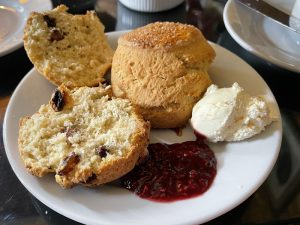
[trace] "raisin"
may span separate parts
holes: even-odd
[[[55,27],[56,26],[56,22],[55,18],[52,18],[47,15],[44,15],[43,18],[45,22],[46,22],[48,27]]]
[[[96,148],[96,153],[102,158],[106,157],[107,155],[108,150],[107,150],[105,146],[101,146]]]
[[[64,35],[61,31],[57,29],[53,29],[51,32],[50,40],[51,42],[55,41],[59,41],[63,39],[64,39]]]
[[[80,160],[80,156],[75,153],[76,152],[72,152],[66,157],[65,157],[63,161],[59,167],[58,174],[58,175],[62,176],[66,175],[72,171],[79,162]]]
[[[62,92],[58,89],[56,89],[51,98],[50,104],[54,111],[61,111],[63,109],[64,105],[64,96],[63,92]]]
[[[85,183],[90,183],[97,178],[97,175],[95,173],[91,173],[93,174],[89,177],[88,178]]]

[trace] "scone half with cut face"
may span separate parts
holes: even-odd
[[[25,166],[29,172],[36,176],[41,177],[49,173],[55,173],[55,180],[64,188],[69,188],[77,184],[81,184],[87,186],[93,186],[103,184],[114,180],[122,176],[134,168],[139,159],[144,157],[147,153],[148,138],[150,129],[149,123],[144,121],[142,117],[137,111],[136,107],[132,105],[129,100],[111,97],[111,87],[83,87],[70,90],[61,85],[53,94],[49,103],[41,106],[39,110],[30,117],[25,117],[20,120],[19,137],[18,142],[20,154]]]
[[[27,54],[36,69],[50,81],[57,86],[64,84],[69,87],[96,86],[104,80],[104,76],[106,72],[111,66],[113,51],[108,42],[107,38],[104,33],[104,27],[94,11],[89,11],[84,15],[72,15],[67,12],[68,8],[64,5],[61,5],[52,10],[43,12],[32,12],[28,19],[24,31],[24,46]]]

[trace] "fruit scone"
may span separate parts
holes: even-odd
[[[36,69],[49,80],[56,85],[64,84],[69,87],[92,86],[96,86],[105,79],[103,77],[111,65],[113,52],[104,33],[104,27],[98,18],[95,12],[89,11],[84,15],[74,15],[67,13],[67,8],[65,5],[61,5],[52,10],[40,13],[34,11],[28,19],[24,31],[24,46],[28,56]]]
[[[129,100],[111,97],[111,87],[82,87],[69,90],[64,86],[60,86],[53,94],[49,103],[41,106],[39,110],[30,117],[21,118],[20,123],[18,144],[21,157],[28,171],[36,176],[41,177],[48,173],[56,173],[55,178],[58,183],[64,188],[69,188],[77,184],[81,184],[87,186],[94,186],[112,181],[122,176],[133,169],[138,160],[146,156],[150,126],[149,122],[145,122],[135,107],[131,104]]]

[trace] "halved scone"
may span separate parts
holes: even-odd
[[[28,171],[37,176],[41,177],[48,173],[56,172],[55,179],[63,188],[69,188],[77,184],[82,184],[88,186],[98,185],[112,181],[120,177],[130,171],[134,167],[138,160],[147,154],[147,148],[150,126],[148,122],[145,122],[135,107],[131,104],[129,100],[111,97],[111,87],[83,87],[70,90],[61,85],[54,93],[49,103],[40,107],[39,111],[34,114],[30,117],[25,117],[20,120],[19,139],[18,141],[21,157]]]
[[[74,15],[67,13],[67,6],[61,5],[52,10],[39,13],[34,11],[28,19],[24,31],[24,46],[28,56],[36,69],[50,81],[56,85],[64,84],[69,87],[93,86],[97,86],[99,82],[104,81],[104,76],[106,72],[111,66],[113,51],[108,42],[107,38],[104,33],[104,27],[94,11],[89,11],[84,15]]]

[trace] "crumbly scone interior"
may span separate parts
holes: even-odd
[[[110,68],[113,54],[113,51],[108,44],[106,36],[104,34],[104,27],[99,20],[97,16],[94,12],[89,12],[85,15],[72,15],[66,12],[67,7],[61,5],[53,10],[46,12],[33,14],[29,20],[25,30],[25,38],[24,36],[25,48],[29,57],[39,72],[46,76],[50,81],[57,85],[64,84],[71,87],[82,86],[96,86],[99,82],[103,80],[103,76],[106,70]]]
[[[72,96],[74,106],[55,113],[49,105],[42,105],[38,113],[34,114],[31,118],[24,121],[20,130],[21,144],[21,154],[27,168],[39,168],[39,171],[30,171],[36,175],[42,176],[48,172],[55,172],[66,156],[72,152],[80,156],[80,160],[76,167],[81,169],[90,168],[97,171],[101,164],[115,160],[127,154],[132,140],[132,136],[136,130],[137,125],[135,116],[132,116],[132,107],[129,101],[121,99],[111,99],[105,92],[101,92],[96,88],[80,88],[73,91]],[[102,157],[98,155],[96,149],[104,145],[107,150],[107,157]]]

